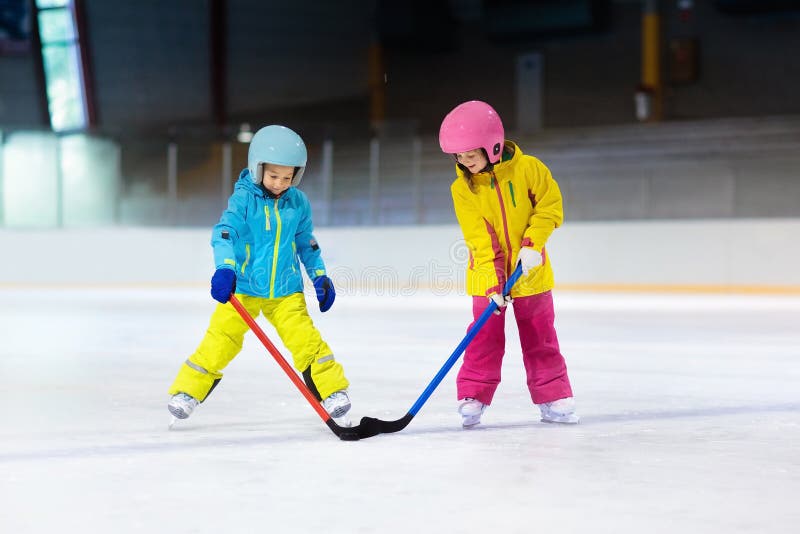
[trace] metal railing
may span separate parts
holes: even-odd
[[[749,217],[800,217],[800,117],[756,118],[551,131],[517,140],[524,151],[540,158],[552,171],[562,190],[567,220],[602,220]],[[40,131],[8,131],[0,134],[0,227],[60,227],[102,225],[211,226],[217,221],[241,169],[247,166],[247,144],[211,136],[131,137],[115,139],[89,136],[62,136]],[[454,176],[453,160],[440,152],[435,136],[403,135],[356,139],[327,139],[308,142],[309,160],[301,186],[312,203],[316,226],[430,224],[455,223],[449,189]]]

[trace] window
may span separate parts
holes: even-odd
[[[46,91],[52,129],[58,132],[81,130],[87,127],[86,81],[81,62],[80,45],[75,16],[75,12],[73,0],[37,0],[36,4],[46,86]]]

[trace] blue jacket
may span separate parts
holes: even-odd
[[[227,207],[213,231],[211,242],[216,267],[234,269],[237,275],[236,291],[249,295],[271,298],[276,298],[303,291],[303,281],[298,260],[303,264],[308,275],[312,280],[326,272],[317,241],[314,237],[310,204],[305,194],[294,187],[290,187],[278,198],[271,197],[262,187],[253,183],[247,168],[241,172]]]

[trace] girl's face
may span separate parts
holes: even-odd
[[[277,197],[289,188],[294,175],[295,167],[266,163],[263,168],[263,172],[262,185],[270,192]]]
[[[456,158],[457,162],[466,167],[472,174],[476,174],[482,171],[488,164],[488,159],[484,154],[483,150],[479,149],[475,149],[470,151],[456,154]]]

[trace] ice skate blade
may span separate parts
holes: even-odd
[[[560,416],[548,418],[541,418],[541,422],[553,424],[578,424],[580,420],[580,417],[573,415],[568,415],[564,416]]]
[[[464,416],[462,420],[462,429],[471,429],[477,426],[481,423],[479,415],[478,417],[472,416]]]
[[[172,416],[170,421],[168,425],[168,430],[172,430],[172,429],[174,425],[177,421],[178,419],[174,416]]]

